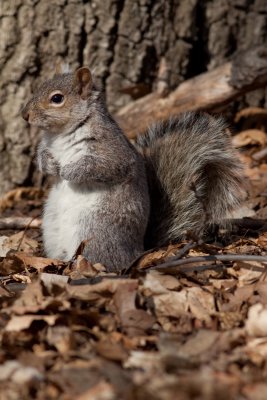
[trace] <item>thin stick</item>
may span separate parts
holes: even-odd
[[[181,257],[185,255],[188,251],[194,248],[199,244],[197,243],[192,240],[191,240],[182,248],[181,248],[177,254],[168,258],[168,262],[173,261],[171,260],[176,260],[181,259]]]
[[[28,224],[24,229],[23,235],[22,236],[20,240],[16,251],[20,251],[21,246],[24,239],[27,231],[30,227],[30,226],[33,222],[33,221],[37,219],[37,217],[33,217]]]
[[[172,267],[177,267],[193,263],[207,261],[255,261],[267,263],[267,256],[244,255],[238,255],[225,254],[221,255],[214,255],[202,256],[192,257],[180,260],[175,260],[151,267],[150,270],[163,270]]]
[[[194,272],[202,272],[207,270],[220,271],[228,267],[228,266],[227,266],[223,264],[210,264],[208,265],[191,266],[189,265],[183,266],[179,266],[179,272],[185,273]],[[167,272],[170,274],[177,274],[177,269],[176,272],[173,268],[169,268],[171,269]],[[157,270],[160,272],[161,272],[161,270]],[[233,267],[231,266],[233,265],[229,266],[229,267]]]

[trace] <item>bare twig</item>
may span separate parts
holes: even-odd
[[[169,258],[169,262],[170,260],[175,258],[176,260],[181,258],[183,256],[190,250],[194,248],[199,244],[193,241],[194,240],[190,240],[176,255],[177,256],[171,257]]]
[[[76,279],[70,280],[69,284],[73,286],[89,285],[93,285],[101,282],[105,280],[117,280],[129,278],[129,275],[124,275],[126,274],[120,275],[108,275],[107,273],[107,275],[91,277],[92,278],[86,278]]]
[[[33,222],[33,221],[37,219],[35,216],[34,219],[33,217],[25,228],[22,236],[19,242],[17,249],[17,251],[19,251],[21,247],[23,241],[25,237],[27,231],[30,227],[30,226]]]
[[[202,256],[192,257],[180,260],[174,260],[149,268],[151,270],[155,270],[164,271],[164,270],[172,267],[174,268],[178,268],[185,265],[195,263],[201,262],[228,261],[257,261],[263,263],[267,263],[267,256],[245,255],[241,255],[224,254],[220,255],[214,255]]]
[[[173,261],[171,260],[176,260],[180,259],[185,255],[189,252],[188,251],[196,247],[199,243],[196,242],[192,240],[190,240],[185,246],[180,249],[176,255],[169,257],[168,258],[168,262]]]

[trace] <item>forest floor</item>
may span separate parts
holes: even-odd
[[[27,217],[39,224],[44,192],[37,188],[19,188],[9,193],[1,200],[0,237],[0,400],[31,399],[98,400],[147,400],[230,399],[267,400],[267,240],[267,128],[267,110],[250,107],[236,114],[234,143],[240,150],[240,157],[245,164],[245,171],[248,178],[248,199],[240,209],[231,230],[217,230],[204,243],[192,237],[182,243],[147,253],[119,276],[108,273],[101,264],[93,265],[77,253],[76,259],[68,263],[42,257],[41,228],[13,229]]]

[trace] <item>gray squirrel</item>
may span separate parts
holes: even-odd
[[[56,179],[44,208],[43,225],[44,248],[47,256],[67,261],[72,258],[81,242],[86,240],[83,255],[93,263],[100,262],[111,271],[120,271],[127,266],[147,248],[159,246],[184,238],[189,231],[203,233],[209,224],[222,222],[239,204],[244,194],[242,168],[233,148],[223,120],[203,113],[187,113],[179,115],[165,123],[155,125],[137,139],[136,145],[131,144],[109,113],[102,94],[87,67],[81,67],[76,72],[62,71],[41,85],[22,111],[23,118],[31,124],[42,128],[43,134],[37,152],[37,160],[40,171],[45,174],[53,175]]]

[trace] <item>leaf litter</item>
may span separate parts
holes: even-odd
[[[250,108],[237,113],[235,122],[239,131],[233,140],[245,165],[249,196],[236,215],[231,229],[213,231],[205,243],[195,238],[146,253],[119,275],[111,274],[100,264],[92,264],[79,254],[69,263],[43,257],[40,229],[27,226],[21,230],[21,218],[17,229],[2,229],[0,235],[0,399],[118,400],[150,399],[161,400],[216,399],[265,400],[267,396],[267,262],[267,204],[266,123],[266,109]],[[14,218],[12,225],[16,224],[16,217],[40,217],[43,192],[34,188],[19,188],[6,195],[0,203],[3,217]]]

